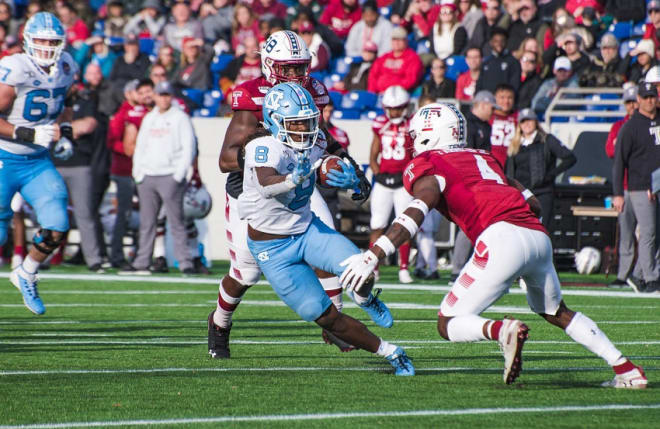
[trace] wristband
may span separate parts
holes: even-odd
[[[72,124],[69,122],[64,122],[60,124],[59,123],[60,131],[62,136],[67,138],[73,142],[73,131]]]
[[[521,192],[522,195],[526,202],[530,197],[532,197],[535,195],[529,189],[525,189],[525,190]]]
[[[378,238],[374,244],[374,246],[378,246],[384,252],[386,256],[390,256],[397,250],[392,242],[386,235],[382,235],[382,236]]]
[[[397,217],[394,221],[394,223],[397,223],[404,227],[409,233],[411,238],[415,235],[419,227],[415,220],[414,220],[409,216],[404,213]]]
[[[425,202],[419,199],[414,199],[408,206],[407,208],[413,208],[418,210],[422,212],[425,217],[429,213],[429,208]]]
[[[34,142],[35,130],[31,128],[23,127],[15,127],[12,138],[27,142]]]

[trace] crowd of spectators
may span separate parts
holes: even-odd
[[[474,105],[468,116],[476,123],[489,122],[494,151],[506,163],[507,149],[516,132],[523,141],[530,140],[520,128],[518,112],[541,117],[561,87],[620,87],[638,83],[656,69],[660,53],[660,1],[628,0],[405,0],[111,0],[32,1],[0,0],[0,57],[21,51],[24,20],[42,9],[55,13],[66,28],[67,49],[81,68],[81,79],[76,89],[95,102],[96,128],[89,132],[107,142],[108,154],[90,154],[90,175],[102,177],[105,162],[118,186],[133,191],[121,177],[131,177],[130,165],[122,157],[130,157],[130,146],[124,137],[113,136],[113,119],[131,123],[124,115],[143,116],[137,86],[169,81],[174,102],[193,115],[201,114],[208,93],[215,90],[217,100],[222,100],[209,115],[231,115],[232,88],[261,74],[259,51],[263,42],[275,31],[289,29],[298,33],[312,51],[311,73],[338,94],[359,90],[380,94],[395,84],[407,89],[414,101],[423,96],[438,99],[453,98]],[[95,196],[108,184],[101,177],[92,181]],[[122,263],[120,255],[113,256],[117,264]],[[123,221],[117,227],[119,232],[125,228]]]

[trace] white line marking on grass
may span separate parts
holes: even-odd
[[[188,340],[174,341],[170,339],[172,337],[157,337],[151,340],[116,340],[112,339],[104,340],[65,340],[61,341],[45,340],[30,340],[4,341],[0,340],[0,344],[8,345],[85,345],[107,344],[130,345],[194,345],[207,344],[206,339],[202,340]],[[253,345],[306,345],[325,344],[321,341],[307,341],[303,340],[297,341],[261,340],[232,340],[232,344]],[[396,340],[396,344],[447,344],[447,340]],[[572,341],[543,341],[527,340],[526,344],[574,345],[580,345]],[[614,342],[614,344],[621,345],[660,345],[660,340],[655,341],[630,341]]]
[[[210,424],[240,422],[307,421],[327,420],[340,418],[349,419],[395,417],[463,416],[480,415],[509,414],[534,413],[552,413],[608,411],[643,410],[660,409],[660,404],[633,405],[629,404],[603,404],[601,405],[573,405],[550,407],[491,408],[446,409],[432,410],[397,411],[331,413],[246,416],[231,416],[149,420],[144,419],[138,420],[50,423],[19,425],[1,425],[0,429],[49,429],[82,428],[106,426],[132,426]]]

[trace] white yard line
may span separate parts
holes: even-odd
[[[49,429],[82,428],[109,426],[115,427],[124,426],[182,425],[199,424],[209,424],[247,422],[259,422],[312,421],[339,419],[354,419],[396,417],[464,416],[505,414],[540,413],[563,413],[572,412],[579,413],[605,411],[645,410],[660,409],[660,404],[635,405],[627,404],[603,404],[599,405],[575,405],[548,407],[492,408],[479,408],[457,409],[384,411],[378,412],[356,412],[274,415],[230,416],[150,420],[145,419],[135,420],[83,422],[51,423],[20,425],[1,425],[0,429]]]
[[[161,276],[122,276],[115,274],[61,274],[39,273],[40,279],[49,280],[65,280],[69,281],[81,280],[134,283],[136,282],[146,286],[147,283],[201,284],[206,284],[219,285],[220,277],[205,278],[187,277]],[[562,295],[569,296],[622,297],[660,299],[660,294],[640,294],[630,291],[586,290],[564,290]],[[445,285],[426,285],[414,284],[404,285],[400,284],[378,283],[376,287],[388,290],[405,290],[444,292],[449,291],[452,287]],[[525,295],[526,292],[516,287],[512,287],[509,293],[516,295]],[[10,273],[8,272],[0,272],[0,278],[8,278]],[[267,281],[259,281],[257,285],[268,285]]]

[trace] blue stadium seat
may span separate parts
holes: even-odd
[[[329,74],[328,73],[324,71],[316,71],[310,73],[310,76],[322,82],[324,82],[325,77]]]
[[[194,110],[192,116],[195,117],[212,117],[216,116],[217,111],[215,112],[208,108],[202,108]]]
[[[332,100],[333,104],[336,108],[340,108],[342,100],[343,94],[339,92],[330,90],[328,93],[331,100]]]
[[[341,104],[341,109],[351,109],[364,110],[369,109],[375,107],[378,99],[377,95],[368,91],[356,90],[357,91],[352,91],[346,94],[342,97]]]
[[[362,61],[361,57],[340,57],[335,60],[331,60],[331,69],[332,73],[335,73],[343,76],[347,74],[350,68],[351,64]]]
[[[384,115],[384,111],[381,109],[375,109],[371,110],[367,110],[361,114],[360,119],[369,120],[374,120],[376,117],[380,115]]]
[[[610,25],[608,31],[612,32],[618,40],[622,40],[630,38],[632,36],[633,28],[632,22],[628,21],[623,22],[619,22],[615,24]]]
[[[210,69],[212,73],[219,73],[223,71],[234,57],[232,54],[222,54],[213,58],[211,64]]]
[[[202,105],[204,100],[204,91],[199,89],[187,88],[189,89],[184,89],[182,90],[182,94],[193,102],[198,105]]]
[[[384,6],[379,8],[379,11],[380,15],[384,17],[389,19],[390,15],[391,15],[392,9],[391,5],[389,6]]]
[[[642,21],[634,24],[632,30],[632,36],[630,37],[638,36],[640,37],[644,35],[645,31],[645,22]]]
[[[154,50],[155,46],[155,40],[151,38],[140,38],[138,39],[140,52],[146,53],[148,55],[153,55],[155,54]]]
[[[359,110],[353,109],[335,109],[333,112],[333,118],[336,119],[360,119],[361,113]]]
[[[450,79],[455,81],[459,75],[469,69],[464,56],[458,55],[448,57],[445,61],[447,67],[445,76]]]
[[[211,90],[203,92],[203,104],[204,108],[208,109],[210,116],[216,116],[217,113],[220,107],[221,103],[223,99],[223,95],[221,91],[217,90]]]

